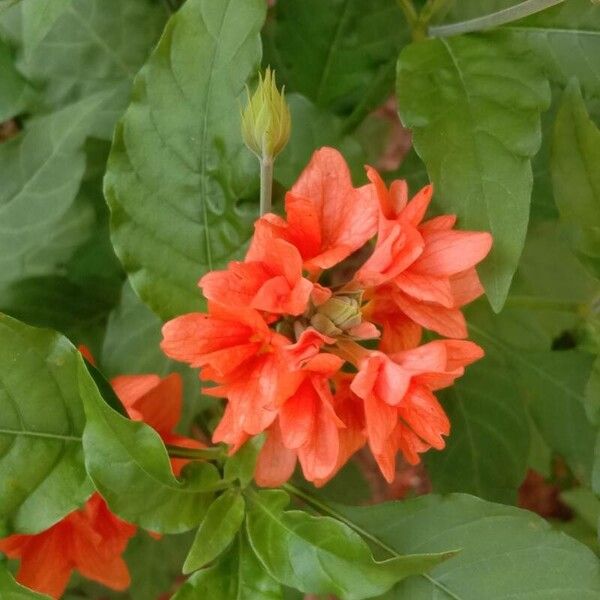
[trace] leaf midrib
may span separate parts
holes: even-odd
[[[214,68],[222,37],[221,33],[231,5],[231,0],[228,0],[223,15],[213,47],[213,51],[210,61],[208,79],[204,103],[204,112],[202,128],[202,135],[201,148],[205,149],[208,136],[208,124],[211,93],[213,84]],[[213,268],[211,242],[208,215],[208,210],[206,198],[207,194],[207,177],[206,172],[207,156],[207,152],[203,151],[201,154],[200,176],[201,186],[201,198],[204,235],[208,270],[212,272]]]
[[[51,439],[59,441],[81,443],[82,439],[80,436],[76,436],[64,434],[60,434],[27,430],[21,430],[6,428],[0,428],[0,435],[12,435],[18,437],[20,436],[27,437],[45,439]]]

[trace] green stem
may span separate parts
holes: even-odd
[[[408,23],[411,28],[415,25],[418,19],[418,14],[413,4],[412,0],[397,0],[398,4],[404,13],[406,19]]]
[[[468,20],[450,24],[434,26],[430,27],[428,32],[431,37],[447,37],[472,32],[479,31],[492,28],[521,19],[546,9],[563,2],[565,0],[525,0],[524,2],[487,15]]]
[[[167,450],[170,457],[197,460],[221,460],[224,456],[224,451],[221,447],[195,449],[171,445],[166,445]]]
[[[272,157],[263,157],[260,161],[260,214],[261,216],[267,213],[271,212],[272,200],[273,170],[273,165],[274,161]]]

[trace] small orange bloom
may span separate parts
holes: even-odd
[[[10,558],[21,560],[17,581],[29,588],[56,598],[61,598],[73,570],[79,571],[84,577],[98,582],[114,590],[124,590],[130,585],[130,578],[127,566],[121,556],[129,540],[135,533],[136,527],[123,521],[111,513],[103,499],[95,493],[82,508],[73,512],[46,531],[33,535],[13,535],[0,541],[0,551]]]
[[[152,374],[142,375],[125,375],[114,378],[111,382],[115,392],[123,404],[130,418],[138,421],[142,421],[156,430],[165,444],[191,448],[205,448],[204,444],[197,440],[178,435],[174,431],[181,417],[182,405],[182,382],[178,373],[173,373],[162,379],[157,375]],[[171,463],[174,473],[179,474],[181,470],[189,461],[184,459],[171,459]]]
[[[340,153],[332,148],[322,148],[314,153],[311,160],[285,199],[286,220],[271,214],[263,216],[256,224],[256,235],[246,260],[255,260],[256,254],[263,254],[264,240],[281,238],[288,241],[297,248],[304,262],[304,267],[309,273],[333,267],[363,245],[376,233],[378,214],[377,203],[373,187],[369,184],[358,188],[353,187],[348,166]]]
[[[459,308],[483,294],[483,290],[474,267],[488,254],[493,240],[488,232],[454,231],[455,215],[446,215],[422,222],[432,197],[432,186],[425,186],[409,203],[406,183],[395,181],[389,191],[376,171],[369,167],[366,172],[377,190],[380,206],[379,230],[377,242],[373,253],[355,275],[354,284],[358,287],[372,289],[367,294],[373,301],[370,316],[384,326],[385,349],[391,351],[408,347],[396,330],[402,330],[407,317],[419,326],[432,330],[446,337],[463,338],[467,336],[466,322]],[[409,341],[415,340],[414,328]]]
[[[410,464],[417,464],[420,460],[418,454],[430,448],[443,449],[445,445],[443,437],[449,434],[450,422],[432,391],[449,386],[464,373],[464,367],[484,356],[482,349],[472,342],[461,340],[438,340],[416,348],[387,356],[380,352],[365,350],[359,365],[359,371],[350,385],[352,391],[363,400],[369,444],[382,472],[388,481],[393,481],[395,474],[395,456],[399,450]]]

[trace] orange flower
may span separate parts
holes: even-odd
[[[165,444],[197,449],[206,447],[200,441],[178,435],[173,432],[181,417],[182,403],[182,382],[178,373],[173,373],[163,379],[154,374],[140,375],[125,375],[114,378],[111,382],[114,390],[124,406],[131,419],[144,422],[156,430],[161,437]],[[181,470],[189,461],[184,459],[170,459],[175,474],[179,474]]]
[[[459,308],[478,297],[483,291],[474,267],[488,254],[493,240],[488,232],[457,231],[453,229],[456,219],[454,215],[446,215],[422,222],[432,197],[432,186],[426,186],[409,203],[406,182],[394,181],[389,191],[376,171],[369,167],[366,172],[376,188],[380,206],[378,239],[373,253],[355,275],[354,285],[361,288],[372,288],[368,294],[374,303],[369,310],[370,317],[384,326],[385,350],[390,351],[408,347],[401,331],[407,318],[419,325],[409,334],[409,343],[420,337],[420,328],[425,327],[447,337],[462,338],[467,336],[466,322]]]
[[[420,460],[418,454],[430,448],[443,449],[445,445],[443,437],[449,434],[450,422],[432,391],[449,386],[464,373],[464,367],[484,356],[482,349],[474,343],[462,340],[438,340],[413,349],[388,356],[380,352],[363,350],[358,372],[351,384],[351,390],[364,401],[364,408],[369,445],[385,477],[389,482],[393,481],[395,473],[395,456],[399,450],[410,464],[417,464]]]
[[[85,577],[115,590],[124,590],[130,585],[130,578],[127,566],[121,556],[130,538],[135,534],[136,528],[113,515],[100,495],[94,493],[83,508],[71,513],[61,521],[45,531],[34,535],[13,535],[0,541],[0,550],[10,558],[22,560],[16,579],[27,587],[55,598],[61,598],[73,570],[77,570]]]
[[[162,348],[168,356],[200,368],[200,379],[216,383],[204,393],[227,399],[222,419],[213,433],[213,442],[226,442],[234,453],[252,436],[265,432],[266,440],[258,459],[255,480],[261,485],[276,486],[289,479],[298,461],[306,479],[322,486],[367,441],[385,476],[392,480],[397,451],[414,463],[427,448],[442,448],[451,424],[432,392],[449,385],[464,372],[464,366],[484,355],[477,345],[459,340],[438,341],[419,347],[423,326],[450,337],[466,337],[466,326],[459,308],[482,292],[474,267],[489,251],[491,239],[487,233],[453,231],[455,217],[444,216],[422,222],[432,197],[432,186],[425,187],[409,203],[406,182],[395,181],[388,190],[373,168],[367,171],[371,184],[354,189],[345,161],[336,150],[326,147],[316,152],[285,200],[286,219],[269,213],[257,221],[253,239],[244,262],[231,263],[227,270],[206,274],[199,283],[209,301],[208,314],[181,315],[164,326]],[[340,262],[365,245],[377,234],[372,253],[358,269]],[[346,362],[359,372],[355,375],[342,371]],[[330,288],[328,282],[343,282]]]
[[[369,184],[359,188],[353,188],[347,163],[336,149],[325,147],[315,152],[311,160],[285,199],[286,220],[272,214],[265,215],[256,223],[256,234],[246,260],[253,260],[264,254],[265,240],[281,238],[289,242],[297,248],[304,262],[304,267],[309,273],[332,267],[361,247],[374,235],[377,228],[377,203],[373,187]]]
[[[254,244],[252,259],[246,258],[246,262],[231,262],[226,271],[211,271],[201,278],[199,285],[208,300],[225,304],[245,306],[272,313],[297,315],[302,313],[306,307],[313,288],[313,284],[302,276],[302,259],[296,247],[282,239],[270,239],[265,244]]]

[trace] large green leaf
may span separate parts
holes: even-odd
[[[600,130],[589,117],[578,87],[574,82],[566,91],[555,123],[552,151],[552,179],[556,203],[562,220],[573,228],[574,246],[583,261],[600,280],[600,172],[598,168],[600,161]]]
[[[256,72],[261,54],[259,32],[266,14],[263,0],[190,0],[169,21],[159,45],[135,81],[132,102],[116,131],[105,182],[105,191],[112,213],[113,243],[136,291],[163,318],[198,309],[201,303],[196,283],[205,271],[219,267],[240,254],[251,233],[251,226],[257,208],[239,201],[253,197],[257,189],[257,161],[244,147],[240,133],[239,110],[245,83]]]
[[[197,572],[188,580],[174,596],[173,600],[250,600],[282,600],[282,594],[280,585],[270,577],[258,560],[246,538],[245,534],[241,533],[230,549],[215,565]]]
[[[487,355],[480,363],[469,367],[465,376],[440,398],[453,426],[445,449],[440,452],[429,452],[426,456],[426,464],[435,492],[449,492],[458,491],[470,493],[486,499],[511,504],[516,503],[517,491],[525,476],[529,451],[530,435],[525,407],[518,393],[510,367],[505,358],[485,340],[483,344]]]
[[[591,474],[597,430],[589,420],[586,414],[584,390],[590,374],[594,358],[590,353],[573,350],[566,350],[542,353],[530,353],[516,352],[513,357],[518,371],[518,378],[522,393],[528,404],[528,409],[539,431],[549,447],[564,458],[574,473],[579,479],[589,483]]]
[[[0,314],[0,473],[0,537],[11,532],[35,533],[47,528],[83,503],[92,490],[83,465],[81,441],[85,418],[77,384],[78,367],[84,368],[80,355],[66,339],[53,332],[34,328]]]
[[[410,45],[402,51],[398,64],[397,92],[401,119],[406,126],[412,128],[415,149],[424,161],[436,189],[437,200],[446,211],[458,214],[461,228],[490,231],[495,239],[492,251],[479,270],[490,302],[497,312],[503,305],[525,241],[532,185],[531,158],[541,145],[540,112],[548,107],[550,96],[549,86],[541,71],[524,53],[517,51],[507,36],[489,36],[437,39]]]
[[[450,547],[462,548],[455,557],[437,566],[426,575],[413,577],[401,583],[384,598],[391,600],[432,600],[436,599],[471,600],[506,600],[514,598],[526,600],[592,600],[600,596],[600,565],[596,557],[588,548],[561,533],[552,531],[549,524],[541,518],[527,511],[488,502],[466,495],[451,495],[446,497],[430,496],[364,508],[336,507],[342,514],[396,553],[435,552]]]
[[[482,300],[469,308],[466,313],[472,338],[484,348],[487,355],[476,364],[449,390],[439,395],[449,415],[452,427],[445,451],[426,453],[425,458],[435,492],[458,491],[472,493],[489,500],[513,503],[529,462],[528,451],[540,446],[530,446],[529,421],[541,428],[542,439],[557,453],[564,454],[577,471],[581,472],[581,457],[587,455],[584,463],[590,465],[593,434],[584,414],[582,386],[589,371],[589,356],[585,354],[551,351],[554,340],[564,332],[575,328],[600,288],[575,258],[553,224],[544,224],[532,227],[506,307],[496,316]],[[580,435],[573,435],[579,429]]]
[[[12,283],[30,277],[53,275],[71,257],[73,250],[89,236],[94,224],[94,209],[85,201],[74,202],[85,170],[86,160],[83,143],[97,112],[106,100],[106,93],[100,93],[46,116],[29,121],[24,132],[0,146],[0,178],[3,183],[0,193],[0,293]]]
[[[424,572],[453,555],[449,550],[457,547],[451,544],[434,554],[413,554],[400,556],[381,562],[375,561],[366,543],[354,532],[344,524],[328,517],[314,517],[304,512],[295,510],[289,511],[284,510],[290,500],[287,494],[279,489],[248,494],[247,530],[252,547],[269,574],[281,583],[307,593],[324,594],[334,594],[344,600],[357,600],[370,597],[383,593],[395,583],[413,574]]]
[[[200,523],[211,500],[213,491],[222,487],[218,471],[209,463],[194,463],[185,467],[182,478],[177,478],[173,475],[165,446],[157,433],[144,423],[130,420],[120,415],[107,405],[99,394],[96,384],[87,377],[80,376],[80,389],[84,402],[87,419],[83,439],[86,468],[95,485],[114,512],[126,520],[137,524],[149,530],[164,533],[178,533],[189,530]]]
[[[332,0],[324,3],[320,0],[279,0],[275,6],[275,16],[267,30],[267,57],[289,90],[303,94],[322,108],[330,108],[339,113],[350,115],[348,125],[356,126],[371,108],[377,106],[392,93],[395,61],[399,51],[409,38],[408,27],[399,7],[389,0]]]
[[[48,596],[34,592],[16,583],[11,574],[0,564],[0,594],[3,600],[49,600],[49,596]]]
[[[49,32],[56,21],[62,14],[69,9],[69,5],[74,0],[22,0],[23,37],[26,55],[30,55],[34,51]]]
[[[23,218],[23,226],[29,222],[38,235],[23,236],[25,256],[21,259],[7,252],[7,264],[0,278],[0,310],[31,324],[57,329],[73,339],[90,344],[89,333],[100,328],[119,296],[123,274],[110,244],[107,219],[108,211],[101,193],[101,178],[97,171],[103,171],[107,154],[107,144],[89,140],[85,149],[86,170],[79,192],[62,218],[51,210],[40,210],[35,214],[30,214],[27,208],[36,192],[30,191],[19,196],[19,211],[15,211],[15,217]],[[53,176],[67,179],[69,165],[65,163]],[[73,151],[71,158],[78,157],[73,167],[79,162],[80,151]],[[13,238],[7,233],[7,243]]]
[[[26,52],[19,66],[27,78],[42,85],[41,102],[44,107],[55,108],[102,91],[109,95],[107,102],[96,114],[96,118],[91,126],[95,135],[110,139],[115,122],[126,106],[133,78],[146,59],[153,45],[159,37],[167,15],[164,6],[150,0],[71,0],[64,6],[53,0],[53,22],[42,18],[39,0],[23,0],[23,45]]]
[[[512,40],[526,44],[544,64],[545,69],[552,81],[564,86],[575,75],[580,81],[587,96],[600,97],[600,72],[597,58],[600,54],[600,6],[588,0],[568,0],[558,5],[502,28],[510,34]]]

